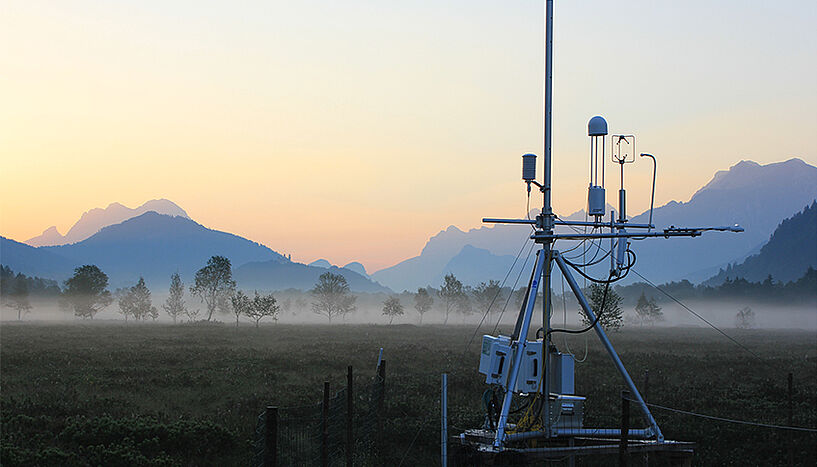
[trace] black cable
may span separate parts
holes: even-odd
[[[709,326],[741,348],[757,358],[763,360],[760,356],[730,336],[700,315],[681,302],[673,296],[661,288],[656,285],[637,271],[633,270],[634,273],[651,286],[659,291],[671,299],[689,312],[703,321]]]
[[[554,333],[581,334],[589,331],[594,328],[601,318],[604,312],[609,288],[610,284],[606,283],[600,308],[599,309],[596,315],[596,319],[588,326],[585,328],[580,330],[558,329],[552,329],[546,332],[544,341],[546,341],[549,336]],[[544,330],[541,327],[537,332],[537,339],[540,330]]]
[[[525,239],[521,248],[517,254],[515,259],[508,271],[499,288],[482,317],[475,330],[470,340],[466,345],[464,355],[468,350],[470,346],[482,325],[485,319],[488,315],[496,299],[501,293],[504,286],[508,278],[519,258],[527,243],[527,239]],[[511,290],[511,295],[513,292]]]
[[[502,311],[499,316],[491,334],[495,334],[501,322],[501,320],[513,295],[516,286],[526,266],[529,259],[535,243],[532,243],[529,249],[525,259],[517,277],[512,288],[511,294],[509,294],[505,304]],[[535,270],[535,264],[534,267]]]
[[[630,269],[638,276],[648,284],[668,297],[695,316],[739,347],[760,360],[766,362],[760,356],[730,336],[680,301],[645,277],[633,268],[628,268],[628,274]],[[593,279],[586,276],[579,270],[577,269],[578,272],[592,281]],[[576,227],[571,226],[574,231],[580,232]],[[632,251],[628,249],[627,252]]]
[[[595,265],[605,260],[611,253],[610,251],[606,252],[602,257],[596,260],[595,258],[600,250],[600,248],[599,248],[593,258],[591,258],[590,262],[586,263],[578,264],[574,263],[576,266],[581,267],[587,267]]]

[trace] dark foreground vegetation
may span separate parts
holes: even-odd
[[[4,323],[0,329],[0,412],[2,427],[0,462],[3,466],[24,465],[248,465],[253,453],[252,443],[257,416],[266,405],[295,406],[320,401],[324,379],[338,389],[345,383],[346,365],[353,365],[360,386],[372,380],[380,346],[387,361],[384,465],[434,465],[439,460],[439,374],[448,372],[451,432],[482,424],[481,394],[486,389],[478,372],[479,334],[466,350],[473,326],[325,326],[263,325],[259,328],[221,325],[132,325],[84,322],[75,324]],[[747,330],[729,331],[761,357],[756,358],[708,329],[626,329],[611,336],[629,370],[639,385],[649,369],[649,402],[715,416],[787,425],[787,373],[794,373],[793,425],[817,427],[817,341],[814,332]],[[789,465],[789,448],[795,465],[816,465],[817,437],[814,433],[790,432],[702,419],[655,409],[655,414],[668,439],[698,442],[695,465]],[[622,383],[593,335],[588,335],[587,361],[577,364],[577,394],[587,395],[585,426],[617,426]],[[569,345],[580,360],[585,352],[585,336],[570,336]],[[610,463],[612,459],[580,459],[579,465]],[[554,342],[565,351],[565,339],[559,335]]]

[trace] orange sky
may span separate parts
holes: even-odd
[[[464,229],[478,227],[482,216],[519,216],[525,212],[520,154],[541,151],[542,8],[540,2],[465,2],[442,5],[397,5],[363,1],[299,4],[254,1],[238,6],[217,3],[143,2],[133,5],[91,1],[65,2],[12,1],[4,4],[0,22],[0,234],[22,241],[55,224],[64,234],[85,210],[118,201],[132,208],[153,198],[169,198],[205,226],[245,236],[304,262],[323,257],[338,265],[361,260],[370,272],[418,254],[428,237],[452,224]],[[594,114],[605,115],[613,132],[636,132],[640,149],[660,158],[656,203],[687,199],[715,173],[745,158],[765,163],[798,157],[817,165],[815,71],[815,7],[807,1],[770,8],[761,2],[741,2],[741,8],[700,3],[709,13],[650,2],[590,3],[557,2],[554,68],[554,205],[563,214],[583,208],[587,179],[586,121]],[[650,164],[635,164],[628,173],[631,213],[648,208]],[[620,14],[625,24],[610,20]]]

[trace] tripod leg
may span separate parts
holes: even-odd
[[[594,328],[598,336],[614,363],[617,369],[622,376],[635,401],[639,406],[658,441],[663,441],[664,437],[641,395],[627,371],[600,324],[597,322]],[[596,321],[596,317],[580,288],[574,278],[563,258],[558,253],[554,253],[556,261],[563,275],[568,282],[572,290],[588,319],[591,323]]]

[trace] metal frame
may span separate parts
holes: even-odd
[[[618,239],[619,246],[611,251],[611,277],[620,277],[621,271],[633,265],[624,263],[622,257],[629,247],[625,239],[643,239],[649,237],[696,237],[707,231],[722,231],[743,232],[740,226],[678,228],[674,226],[657,231],[652,223],[652,201],[650,211],[650,221],[646,224],[631,224],[626,221],[624,186],[619,193],[620,210],[618,220],[611,211],[609,222],[602,222],[599,215],[594,222],[557,219],[552,210],[551,196],[552,160],[551,148],[552,122],[552,60],[553,0],[546,0],[545,58],[544,81],[544,180],[541,184],[523,173],[529,194],[533,184],[543,195],[543,207],[536,219],[518,219],[484,218],[485,223],[522,224],[534,226],[534,232],[529,238],[540,244],[523,308],[519,313],[510,343],[513,353],[509,376],[503,385],[505,392],[495,432],[471,430],[459,436],[463,443],[477,432],[477,446],[484,451],[497,452],[509,449],[521,452],[536,452],[547,455],[558,452],[573,455],[599,448],[572,446],[576,438],[621,437],[619,429],[603,428],[552,428],[549,414],[550,382],[550,311],[551,269],[554,261],[570,286],[588,320],[594,323],[593,328],[625,382],[647,423],[647,428],[630,430],[628,436],[648,440],[640,442],[651,449],[662,446],[684,445],[686,450],[690,443],[678,443],[665,440],[662,432],[615,350],[570,270],[570,266],[554,247],[557,240]],[[543,383],[538,391],[544,395],[543,410],[544,430],[507,434],[508,418],[534,311],[536,295],[540,286],[543,290],[543,323],[544,335],[541,358]],[[569,441],[570,447],[519,449],[506,447],[505,443],[527,439],[542,438],[554,440],[560,437]],[[555,233],[554,226],[593,227],[591,233]]]

